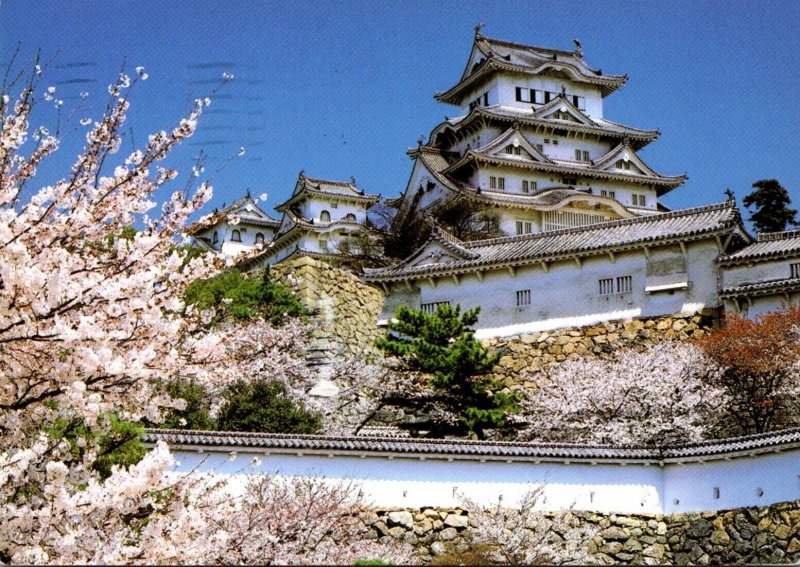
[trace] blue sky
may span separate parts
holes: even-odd
[[[573,49],[572,38],[581,39],[587,63],[608,73],[629,75],[628,84],[605,100],[605,116],[639,128],[659,128],[663,135],[639,154],[663,174],[688,173],[689,181],[664,198],[668,206],[680,208],[722,201],[727,186],[741,199],[757,179],[777,177],[800,207],[800,162],[795,132],[800,131],[800,32],[800,2],[607,1],[592,3],[519,1],[291,2],[240,0],[148,0],[126,1],[0,0],[0,61],[7,62],[18,42],[22,42],[21,60],[28,60],[38,48],[49,61],[40,90],[55,85],[69,115],[81,91],[89,91],[93,107],[73,116],[72,127],[83,114],[98,116],[106,99],[105,89],[124,64],[129,71],[142,64],[151,78],[135,87],[125,151],[153,131],[171,127],[197,97],[216,89],[225,70],[237,77],[218,92],[195,137],[173,156],[171,164],[188,173],[194,156],[202,149],[209,155],[206,172],[209,176],[243,145],[247,154],[231,161],[215,177],[213,207],[233,200],[248,190],[269,193],[269,208],[288,198],[300,169],[310,176],[356,180],[365,191],[394,197],[403,190],[413,165],[404,152],[445,117],[456,115],[456,108],[435,102],[432,93],[450,88],[460,76],[471,46],[475,24],[481,21],[486,36],[548,47]],[[59,159],[41,173],[42,183],[65,169],[78,149],[67,140]],[[45,123],[55,115],[51,105],[43,104],[38,118]],[[67,128],[67,138],[81,134]]]

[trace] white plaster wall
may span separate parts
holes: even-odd
[[[763,506],[773,503],[800,499],[800,453],[796,450],[778,454],[772,453],[750,458],[714,461],[703,463],[671,464],[664,468],[664,491],[665,513],[714,510],[750,506]],[[719,498],[715,498],[714,487],[719,488]]]
[[[724,305],[725,309],[746,318],[754,319],[772,312],[786,309],[790,304],[800,305],[800,293],[796,292],[790,292],[788,303],[785,294],[768,295],[752,298],[749,303],[746,299],[740,301],[738,308],[734,301],[729,299],[725,300]]]
[[[260,233],[264,235],[264,240],[265,244],[270,242],[274,235],[274,229],[272,228],[242,223],[235,225],[223,222],[216,225],[210,229],[200,233],[196,236],[207,238],[214,248],[221,251],[225,256],[233,256],[242,252],[251,250],[255,245],[256,234]],[[235,242],[231,240],[233,230],[237,230],[240,232],[241,242]],[[218,237],[217,244],[213,244],[213,235],[216,230]]]
[[[363,224],[366,222],[366,205],[342,202],[334,199],[326,200],[314,198],[306,200],[303,204],[302,209],[303,217],[313,220],[318,223],[320,222],[320,215],[323,210],[328,211],[332,222],[341,220],[348,214],[354,214],[358,223]]]
[[[718,306],[715,258],[719,254],[713,241],[702,241],[686,245],[689,288],[655,293],[646,293],[647,260],[643,250],[635,250],[616,255],[614,263],[607,255],[585,259],[580,267],[572,260],[551,263],[547,272],[539,265],[519,267],[514,275],[507,269],[487,271],[482,282],[474,273],[460,276],[458,283],[450,276],[437,278],[435,287],[425,280],[419,282],[419,302],[414,304],[448,301],[453,305],[458,304],[464,309],[480,306],[481,310],[476,328],[476,338],[485,338],[537,332],[559,328],[587,325],[606,321],[695,312],[705,306]],[[632,292],[599,296],[599,279],[614,277],[632,275]],[[398,302],[392,297],[402,284],[396,283],[390,289],[382,318],[391,317],[390,305],[395,309]],[[516,307],[516,291],[531,289],[531,305]],[[405,291],[404,301],[410,296]]]
[[[800,257],[770,261],[762,261],[749,264],[732,266],[725,266],[722,270],[722,277],[723,287],[736,286],[745,284],[775,280],[785,279],[790,277],[791,273],[790,265],[794,263],[800,262]]]
[[[566,87],[565,91],[567,95],[576,95],[585,97],[586,101],[584,112],[591,117],[603,118],[603,101],[599,88],[594,86],[570,81],[553,77],[514,75],[504,73],[496,75],[494,89],[498,102],[503,105],[514,106],[527,109],[531,108],[531,103],[516,102],[516,87],[561,93],[562,84]]]
[[[234,483],[242,485],[250,473],[276,473],[282,476],[304,476],[356,482],[360,484],[367,502],[380,507],[451,507],[460,505],[460,493],[483,505],[496,504],[501,495],[505,505],[514,506],[533,485],[541,482],[546,489],[537,507],[543,510],[573,509],[609,513],[669,513],[711,511],[743,506],[762,506],[800,498],[800,454],[796,448],[779,454],[772,453],[734,459],[685,464],[667,463],[663,466],[651,464],[630,464],[551,463],[460,460],[406,458],[279,454],[247,449],[230,459],[229,450],[200,453],[192,450],[176,450],[177,474],[197,470],[230,476]],[[258,468],[249,467],[254,456],[262,461]],[[714,493],[715,486],[720,489],[718,499]]]
[[[376,506],[391,507],[452,507],[462,505],[462,495],[484,506],[495,504],[501,496],[504,504],[514,506],[535,485],[542,483],[546,488],[536,508],[544,510],[575,509],[625,513],[659,513],[662,508],[662,473],[658,467],[548,463],[491,461],[399,458],[360,458],[356,456],[300,456],[243,452],[231,461],[227,452],[199,454],[195,452],[180,451],[175,455],[180,464],[176,471],[187,473],[195,469],[229,475],[238,483],[244,482],[248,474],[255,472],[272,472],[284,476],[309,476],[344,481],[356,481],[361,485],[366,501]],[[255,456],[261,459],[261,465],[255,470],[248,466]]]

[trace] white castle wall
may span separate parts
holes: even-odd
[[[450,276],[435,278],[435,287],[427,280],[417,281],[410,291],[401,283],[393,284],[381,317],[382,321],[389,320],[400,303],[418,309],[421,304],[448,301],[465,309],[480,306],[481,312],[475,330],[479,339],[537,332],[559,328],[587,325],[607,321],[695,312],[705,307],[716,307],[718,303],[715,259],[719,253],[715,242],[707,240],[687,244],[686,273],[688,288],[652,293],[645,292],[646,285],[654,283],[648,276],[648,262],[654,263],[661,259],[681,258],[682,253],[677,246],[651,249],[649,261],[642,248],[615,255],[614,261],[607,255],[584,259],[579,267],[573,259],[552,263],[546,272],[541,265],[521,266],[513,272],[507,269],[497,269],[485,272],[482,282],[476,274],[465,274],[456,279]],[[632,276],[632,290],[626,293],[599,294],[599,279],[613,277]],[[516,307],[516,291],[531,290],[531,304],[523,307]],[[414,303],[401,303],[414,297],[417,292]]]
[[[537,507],[543,510],[573,509],[606,513],[666,513],[708,511],[747,506],[762,506],[800,498],[800,452],[794,449],[778,454],[771,453],[740,458],[685,464],[669,463],[615,464],[576,462],[491,461],[474,458],[465,459],[425,458],[408,456],[285,454],[243,449],[231,460],[229,448],[199,452],[189,449],[175,449],[178,474],[196,470],[231,476],[236,486],[242,487],[251,473],[271,473],[292,477],[311,477],[359,482],[367,502],[380,507],[416,508],[429,506],[446,508],[460,506],[459,494],[485,505],[496,504],[500,497],[505,505],[513,506],[536,483],[544,484],[544,494]],[[262,462],[257,468],[249,467],[254,456]]]

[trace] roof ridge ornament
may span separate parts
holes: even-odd
[[[479,21],[477,25],[474,28],[475,33],[475,37],[482,37],[481,31],[484,26],[484,22]]]
[[[576,47],[575,52],[578,57],[582,58],[583,56],[582,44],[580,40],[576,38],[572,40]]]

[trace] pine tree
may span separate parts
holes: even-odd
[[[797,210],[789,208],[791,201],[787,190],[775,179],[759,180],[753,184],[754,191],[744,197],[743,204],[749,209],[754,206],[755,211],[751,211],[750,221],[754,223],[755,232],[777,232],[784,231],[791,227],[800,226],[796,219]]]
[[[451,395],[458,406],[462,421],[468,429],[480,435],[483,428],[506,426],[508,414],[517,412],[516,395],[500,391],[505,387],[504,381],[491,378],[490,373],[499,360],[499,354],[491,354],[474,337],[474,330],[469,328],[477,322],[479,307],[461,313],[460,306],[442,305],[432,314],[400,306],[389,326],[390,333],[375,341],[378,347],[400,358],[407,368],[429,373],[434,375],[427,385]]]

